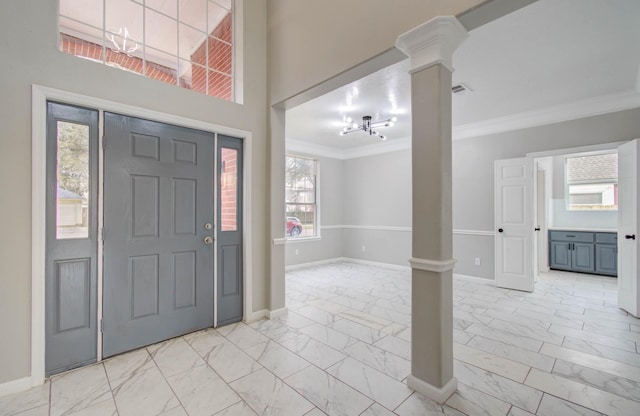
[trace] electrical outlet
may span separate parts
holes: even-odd
[[[363,245],[362,248],[362,252],[366,252],[366,246]]]
[[[475,264],[476,266],[480,266],[481,265],[481,261],[480,257],[476,257],[475,260]]]
[[[299,255],[299,249],[295,249],[295,254],[296,256]]]

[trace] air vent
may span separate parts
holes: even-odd
[[[461,84],[454,85],[451,90],[453,94],[465,94],[471,92],[471,89],[470,89],[465,85],[461,83]]]

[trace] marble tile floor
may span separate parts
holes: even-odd
[[[616,307],[617,283],[613,278],[551,271],[539,278],[534,294],[505,290],[478,280],[454,278],[454,370],[460,388],[442,407],[405,387],[410,368],[410,271],[343,262],[287,272],[287,316],[248,324],[241,323],[194,333],[128,353],[51,378],[49,382],[26,392],[0,398],[0,416],[118,415],[122,416],[343,415],[384,416],[426,415],[551,416],[576,415],[640,415],[640,321]]]

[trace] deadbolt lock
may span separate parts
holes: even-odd
[[[213,227],[214,226],[210,223],[205,223],[204,225],[204,229],[207,230],[211,230]]]
[[[204,239],[204,243],[208,245],[212,244],[213,240],[214,239],[210,236],[206,236]]]

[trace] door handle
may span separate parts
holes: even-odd
[[[534,231],[540,231],[540,227],[536,227],[535,226]]]
[[[499,228],[498,231],[499,233],[503,233],[504,230],[501,228]]]
[[[206,236],[203,241],[204,241],[204,243],[208,245],[212,244],[213,240],[214,239],[210,236]]]
[[[625,239],[630,239],[635,240],[636,238],[635,234],[630,234],[632,235],[627,234],[626,236],[625,234]]]

